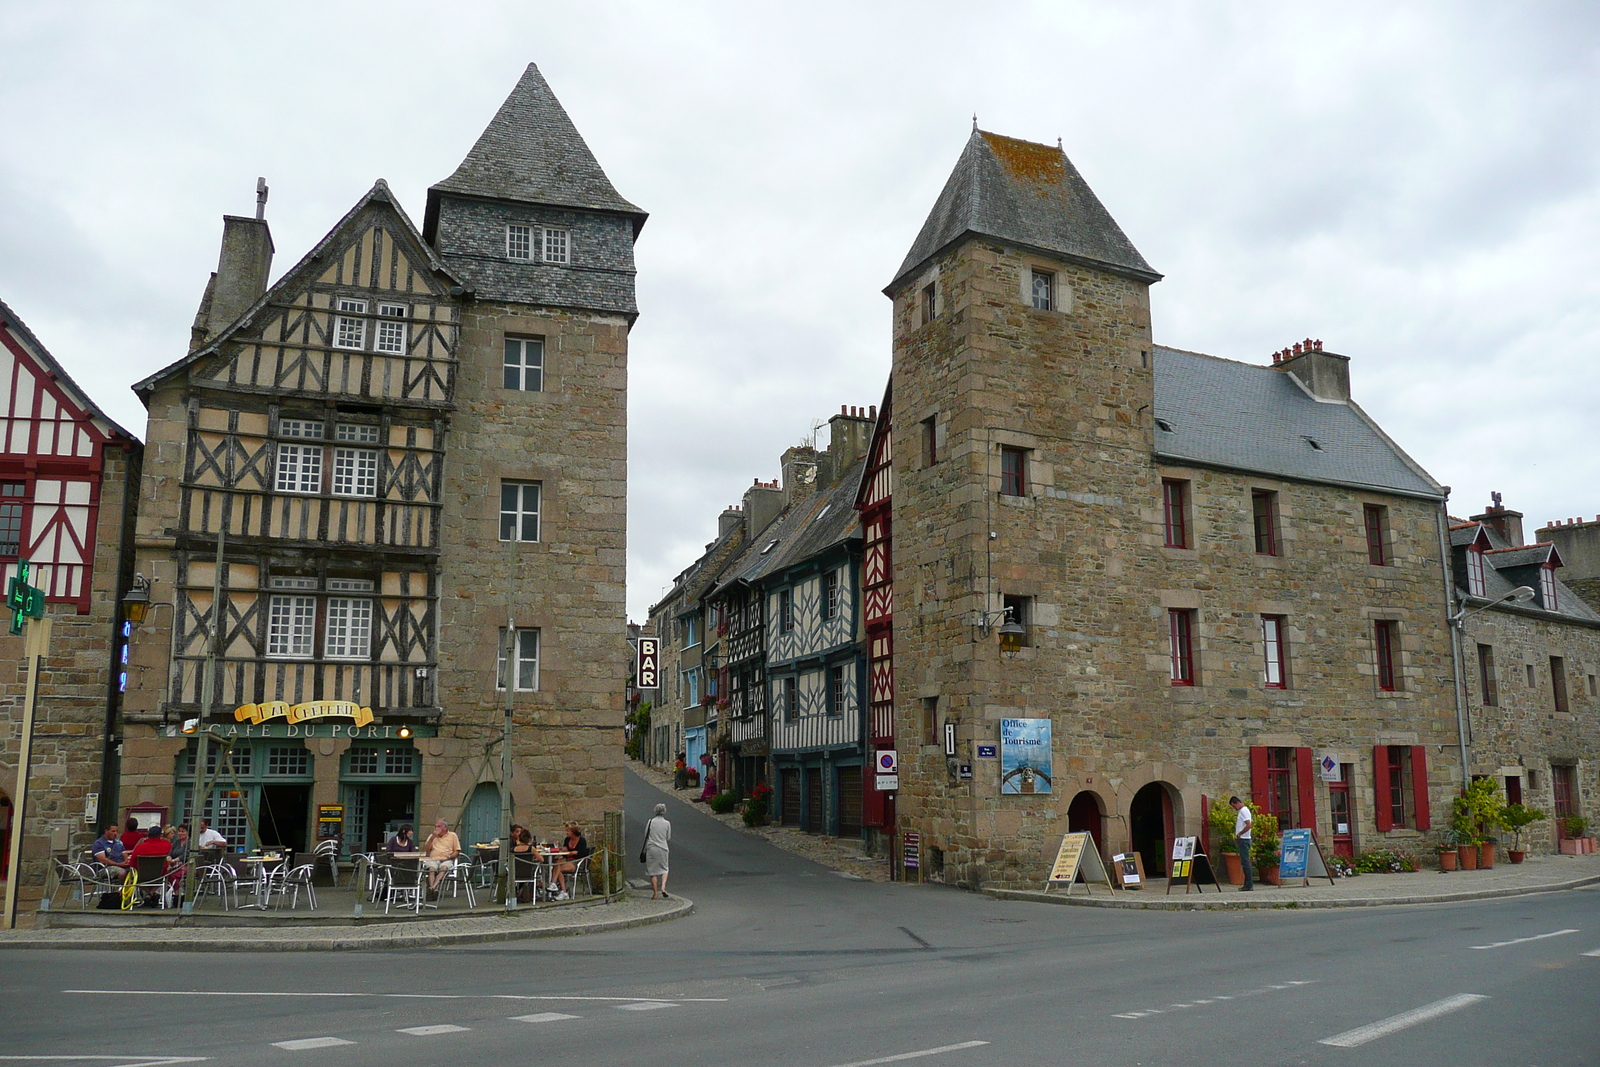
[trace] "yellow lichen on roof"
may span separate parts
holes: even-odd
[[[1064,155],[1059,147],[1025,141],[983,131],[982,135],[995,156],[1012,176],[1018,180],[1037,186],[1054,186],[1061,182],[1065,174]]]

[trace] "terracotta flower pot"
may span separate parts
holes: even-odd
[[[1459,853],[1455,850],[1441,850],[1438,854],[1439,862],[1441,871],[1448,872],[1452,872],[1458,870]]]
[[[1261,867],[1260,875],[1263,882],[1274,886],[1281,886],[1280,871],[1278,864]]]
[[[1585,837],[1580,839],[1583,844],[1583,849],[1585,853],[1593,854],[1596,853],[1597,843],[1596,839],[1592,837]]]
[[[1227,881],[1231,886],[1243,886],[1243,869],[1239,854],[1232,852],[1223,853]]]
[[[1478,859],[1479,851],[1476,845],[1463,845],[1459,847],[1460,859],[1460,865],[1463,870],[1478,870]]]
[[[1487,842],[1479,847],[1479,869],[1490,869],[1494,866],[1494,862],[1496,853],[1496,844],[1493,842]]]
[[[1581,841],[1577,839],[1568,838],[1560,840],[1559,845],[1560,853],[1564,855],[1578,855],[1582,850]]]
[[[1510,849],[1508,852],[1509,861],[1514,865],[1522,863],[1526,854],[1525,850]]]

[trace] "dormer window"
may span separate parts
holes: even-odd
[[[1475,546],[1467,548],[1466,557],[1467,581],[1469,595],[1476,597],[1484,597],[1486,588],[1485,579],[1485,564],[1483,551]]]
[[[1539,574],[1539,590],[1541,606],[1548,611],[1556,611],[1558,607],[1557,589],[1553,565],[1547,563],[1541,566]]]
[[[550,263],[568,263],[570,259],[570,231],[566,229],[545,228],[543,232],[543,261]]]

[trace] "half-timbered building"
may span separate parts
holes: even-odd
[[[861,598],[867,665],[867,753],[896,752],[894,696],[894,640],[893,521],[892,382],[877,413],[855,504],[860,516],[862,537]],[[878,791],[875,754],[869,761],[863,784],[863,833],[874,850],[885,840],[893,840],[895,820],[894,791]],[[930,435],[928,448],[935,443]]]
[[[0,627],[0,659],[10,666],[0,679],[0,855],[8,856],[11,833],[24,833],[22,901],[39,895],[50,851],[62,853],[93,840],[98,812],[115,815],[117,716],[126,672],[122,669],[119,603],[131,573],[132,522],[143,446],[103,412],[13,310],[0,301],[0,525],[0,579],[9,584],[24,560],[30,564],[29,583],[43,590],[52,633],[36,700],[29,797],[25,820],[19,822],[13,809],[27,671],[22,638]]]
[[[499,742],[507,702],[513,710],[512,805],[519,819],[548,835],[567,817],[592,823],[621,804],[621,747],[628,649],[624,608],[626,356],[634,305],[632,246],[646,215],[618,195],[536,68],[531,65],[456,172],[430,189],[421,232],[380,179],[308,254],[269,287],[272,242],[264,217],[226,219],[220,268],[205,292],[189,355],[135,386],[149,411],[150,460],[144,472],[138,567],[171,615],[156,612],[135,641],[139,683],[129,694],[128,784],[137,797],[184,812],[196,773],[184,722],[197,719],[231,737],[234,777],[208,813],[229,840],[308,845],[312,805],[336,805],[347,849],[373,847],[396,823],[448,818],[468,845],[500,833]]]

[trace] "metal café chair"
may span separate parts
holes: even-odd
[[[163,856],[138,856],[135,861],[135,867],[137,874],[135,889],[138,895],[135,903],[145,903],[147,893],[154,890],[156,898],[156,906],[164,910],[168,907],[168,884],[166,878],[167,859]]]
[[[269,880],[278,896],[280,907],[284,896],[291,896],[291,910],[297,909],[299,896],[302,890],[306,892],[311,908],[315,910],[317,905],[313,882],[315,862],[291,868],[286,864],[280,867],[269,876]]]
[[[312,852],[312,862],[314,866],[326,864],[330,871],[333,886],[337,887],[339,883],[339,861],[340,841],[337,837],[324,838],[317,843]]]
[[[398,900],[402,907],[409,907],[419,914],[425,902],[424,886],[420,864],[416,858],[392,858],[387,866],[386,886],[384,891],[385,915],[389,912],[391,906]]]
[[[54,862],[57,882],[63,886],[74,883],[77,887],[75,893],[80,903],[80,910],[87,908],[88,886],[96,881],[94,869],[88,864],[70,861],[56,856]]]
[[[548,883],[548,865],[530,856],[512,855],[513,884],[512,889],[514,896],[519,896],[521,888],[525,886],[532,886],[532,903],[538,903],[542,896],[548,897],[548,890],[544,888]]]
[[[498,880],[499,868],[499,846],[475,845],[476,860],[475,865],[478,888],[484,888],[492,885]]]
[[[586,856],[575,861],[575,869],[567,874],[569,898],[576,899],[579,895],[581,889],[583,895],[592,895],[592,886],[590,876],[590,866],[591,856]]]
[[[201,849],[196,854],[196,879],[195,902],[197,906],[208,893],[214,893],[225,910],[230,906],[238,908],[238,874],[223,860],[224,852],[220,849]]]
[[[441,896],[448,889],[453,900],[458,896],[461,889],[465,891],[470,909],[476,907],[473,879],[474,866],[472,862],[458,858],[455,862],[445,873],[439,884],[439,892]]]

